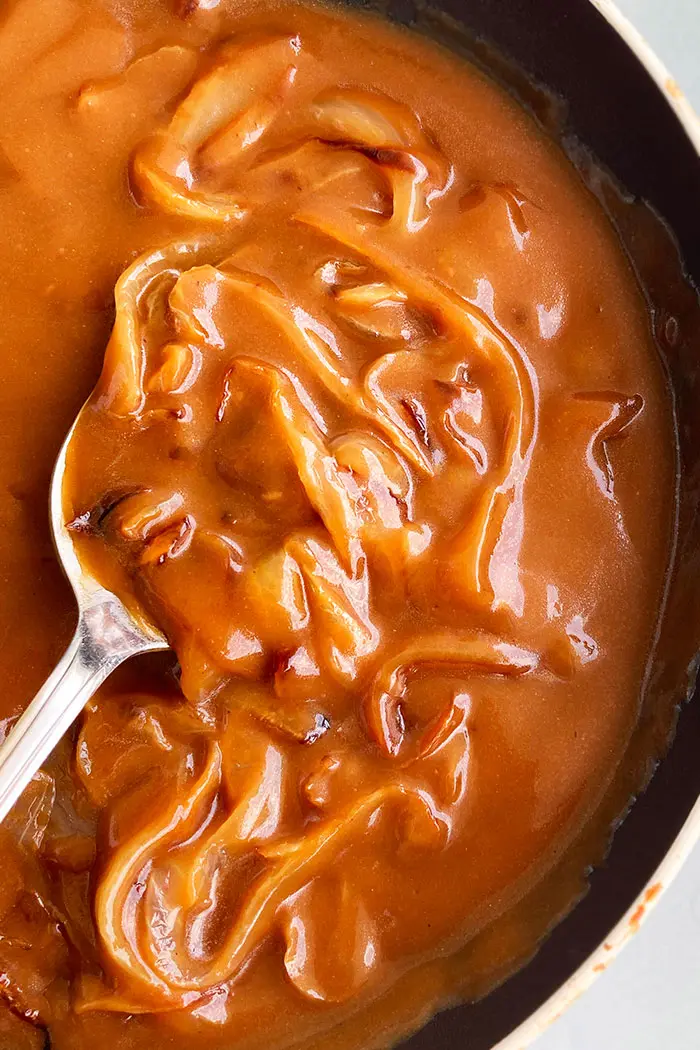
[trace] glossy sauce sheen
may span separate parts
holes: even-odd
[[[70,451],[66,515],[84,559],[98,577],[165,630],[180,662],[147,661],[115,676],[32,785],[1,832],[0,965],[7,1045],[39,1047],[45,1026],[55,1048],[382,1046],[427,1016],[452,989],[450,953],[481,935],[461,986],[487,985],[530,951],[534,934],[515,906],[548,872],[599,807],[635,725],[659,615],[672,535],[675,463],[671,407],[644,300],[607,218],[563,156],[516,103],[464,61],[373,19],[312,8],[132,0],[16,0],[0,24],[0,153],[3,538],[2,542],[3,716],[8,729],[58,655],[73,613],[43,526],[48,474],[62,435],[105,364]]]

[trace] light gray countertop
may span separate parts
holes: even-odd
[[[677,879],[667,891],[638,934],[595,985],[538,1040],[532,1050],[700,1050],[700,846],[696,849]],[[641,31],[700,113],[700,0],[617,0],[618,6]]]

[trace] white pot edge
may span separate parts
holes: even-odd
[[[586,991],[615,958],[639,929],[666,889],[676,876],[700,838],[700,800],[698,800],[668,852],[643,890],[622,918],[599,946],[578,969],[538,1010],[493,1048],[493,1050],[525,1050]]]
[[[577,970],[538,1010],[495,1046],[492,1050],[525,1050],[586,991],[615,958],[640,927],[665,890],[676,876],[700,838],[700,802],[699,798],[665,857],[639,896],[608,936]],[[700,119],[674,79],[640,32],[618,8],[613,0],[590,0],[637,56],[657,84],[685,130],[700,155]]]
[[[667,68],[652,49],[641,33],[618,8],[613,0],[589,0],[618,33],[643,64],[659,87],[677,116],[696,149],[700,154],[700,121],[692,106]]]

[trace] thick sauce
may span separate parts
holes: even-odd
[[[449,955],[481,933],[467,976],[486,984],[529,951],[534,934],[514,907],[553,867],[600,805],[633,731],[651,657],[669,558],[674,502],[674,442],[669,398],[641,292],[603,212],[565,159],[518,105],[464,61],[369,18],[293,6],[153,0],[15,0],[0,24],[1,355],[3,724],[6,732],[56,658],[71,626],[72,604],[53,559],[44,520],[48,474],[62,436],[105,363],[71,446],[66,518],[91,571],[165,631],[179,659],[139,663],[108,683],[1,829],[0,900],[0,1046],[40,1047],[43,1026],[58,1048],[379,1046],[425,1017],[451,988]]]

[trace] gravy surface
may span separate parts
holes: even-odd
[[[380,1047],[424,1020],[452,990],[451,954],[482,935],[462,982],[486,985],[526,956],[538,935],[515,907],[552,869],[594,815],[628,746],[647,679],[670,557],[676,489],[672,408],[643,295],[605,214],[563,155],[516,102],[465,61],[370,17],[296,5],[115,0],[15,0],[0,23],[0,146],[2,427],[2,722],[6,733],[62,650],[74,613],[44,526],[48,476],[63,435],[103,368],[71,446],[66,519],[92,572],[166,632],[177,656],[128,666],[103,688],[0,830],[4,864],[0,877],[0,1046],[39,1047],[46,1028],[55,1047]]]

